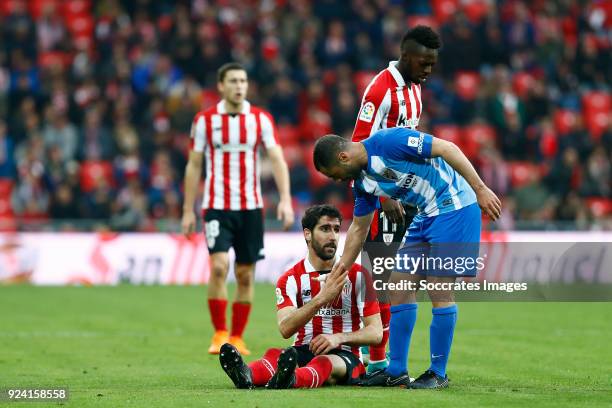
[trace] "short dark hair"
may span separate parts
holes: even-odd
[[[442,44],[440,37],[434,30],[427,26],[418,25],[407,32],[402,38],[400,47],[403,53],[406,49],[407,43],[411,40],[427,48],[436,50],[440,48]]]
[[[320,205],[315,205],[310,207],[306,209],[305,213],[301,221],[303,229],[308,229],[312,231],[322,217],[327,216],[331,218],[337,218],[342,224],[342,216],[339,210],[335,206],[327,204]]]
[[[348,141],[340,136],[332,134],[328,134],[318,139],[315,144],[314,148],[313,157],[315,168],[319,171],[324,168],[327,168],[334,163],[338,153],[347,148]]]
[[[245,67],[241,64],[237,62],[230,62],[221,66],[217,71],[217,78],[218,82],[223,82],[224,78],[228,71],[235,70],[241,70],[246,72],[246,71]]]

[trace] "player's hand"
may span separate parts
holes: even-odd
[[[391,199],[386,199],[381,202],[382,209],[386,217],[392,222],[398,224],[403,224],[404,222],[405,211],[402,205],[399,201]]]
[[[282,221],[284,230],[288,230],[293,226],[294,222],[294,213],[291,202],[290,200],[281,200],[277,207],[277,220]]]
[[[195,213],[192,211],[185,211],[183,214],[181,224],[182,232],[186,238],[190,238],[195,231],[196,221]]]
[[[327,276],[324,282],[321,283],[321,290],[316,297],[325,305],[331,303],[340,293],[346,281],[348,275],[348,271],[340,261],[333,266],[331,272]]]
[[[317,336],[310,342],[309,347],[310,350],[313,354],[318,355],[326,354],[332,350],[340,347],[341,343],[339,338],[335,335],[331,334],[321,334]]]
[[[483,186],[476,191],[477,199],[479,205],[482,211],[494,221],[500,217],[501,213],[501,202],[494,192],[486,186]]]

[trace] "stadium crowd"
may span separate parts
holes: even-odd
[[[331,183],[315,172],[311,157],[314,138],[333,131],[350,138],[364,90],[373,75],[397,57],[399,40],[409,26],[428,24],[442,34],[443,46],[438,67],[423,87],[424,112],[418,129],[456,142],[475,164],[486,183],[503,198],[504,213],[495,228],[537,228],[612,229],[612,6],[609,1],[365,0],[250,0],[187,1],[153,0],[0,0],[0,228],[36,228],[52,219],[70,229],[78,225],[60,220],[96,219],[115,230],[149,230],[166,228],[162,223],[178,224],[181,215],[182,185],[191,122],[196,112],[217,102],[216,69],[226,61],[238,61],[248,68],[250,79],[249,101],[269,109],[278,124],[280,141],[291,170],[291,186],[298,214],[311,203],[335,203],[349,219],[352,209],[348,186]],[[270,168],[264,166],[262,176],[267,208],[273,210],[277,199]]]

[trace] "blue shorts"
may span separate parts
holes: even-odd
[[[476,272],[484,266],[483,260],[479,258],[479,249],[481,226],[481,213],[479,205],[475,203],[461,209],[431,217],[416,216],[407,231],[398,253],[402,259],[405,255],[415,260],[402,265],[408,265],[408,269],[400,269],[399,271],[431,276],[466,277],[476,277]]]

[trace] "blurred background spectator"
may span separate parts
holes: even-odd
[[[410,27],[422,23],[437,29],[444,40],[438,67],[423,88],[424,111],[420,129],[458,144],[505,203],[502,221],[488,228],[543,229],[612,229],[612,51],[612,3],[608,1],[432,0],[407,1],[397,0],[254,0],[245,2],[236,0],[0,0],[0,226],[12,229],[63,228],[134,230],[176,229],[181,215],[182,184],[191,120],[196,112],[217,103],[215,69],[231,59],[246,65],[250,76],[250,100],[269,109],[278,123],[280,139],[291,167],[293,196],[298,210],[316,202],[333,202],[350,218],[352,208],[348,186],[331,183],[315,172],[310,159],[314,138],[331,131],[350,138],[363,91],[372,77],[396,57],[401,36]],[[264,188],[270,228],[274,228],[275,188]],[[271,185],[272,173],[263,170],[264,185]]]

